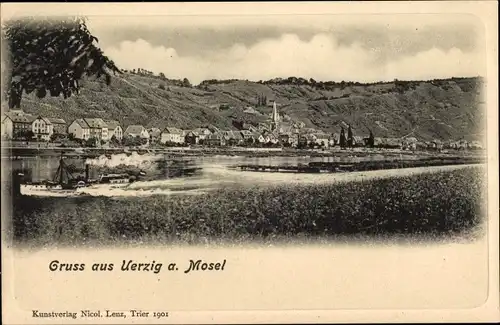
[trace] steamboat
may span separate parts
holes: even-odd
[[[112,188],[125,187],[136,180],[136,177],[125,173],[119,174],[101,174],[97,179],[93,180],[89,178],[90,170],[90,166],[85,164],[85,176],[78,175],[78,176],[73,175],[64,161],[62,153],[59,161],[59,165],[55,174],[52,180],[45,180],[38,182],[24,181],[24,175],[21,173],[17,175],[21,178],[20,190],[22,194],[27,194],[30,192],[49,192],[66,193],[83,192],[83,189],[88,188],[105,187]],[[145,175],[145,173],[141,171],[140,175]]]

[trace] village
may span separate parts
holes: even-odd
[[[294,123],[283,121],[275,102],[267,123],[262,123],[257,126],[245,125],[239,130],[223,130],[211,125],[189,130],[185,130],[168,125],[163,128],[147,128],[140,124],[123,126],[116,120],[106,120],[98,117],[78,118],[68,124],[65,120],[55,117],[36,116],[20,110],[11,110],[2,114],[1,120],[2,128],[2,141],[9,141],[15,146],[62,147],[92,147],[99,148],[122,147],[150,147],[154,146],[175,147],[199,146],[216,147],[236,146],[262,148],[280,148],[315,149],[365,147],[409,150],[482,149],[482,144],[478,141],[454,140],[444,141],[437,139],[430,141],[423,141],[414,137],[388,138],[374,136],[370,130],[368,134],[359,135],[346,123],[340,126],[340,133],[330,133],[311,128],[306,128],[302,122]]]

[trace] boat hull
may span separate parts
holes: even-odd
[[[60,185],[55,185],[35,184],[22,184],[21,187],[21,191],[25,190],[26,191],[39,191],[58,190],[63,190],[63,187]]]
[[[110,190],[115,189],[124,188],[130,185],[130,183],[119,183],[113,184],[109,183],[103,184],[96,183],[98,184],[90,184],[84,187],[69,188],[64,188],[60,185],[31,184],[22,184],[20,187],[20,191],[22,195],[39,196],[66,195],[82,194],[86,194],[86,192],[90,192],[98,190]]]
[[[38,185],[40,184],[35,185],[31,184],[22,184],[20,187],[20,192],[22,195],[37,196],[51,196],[56,194],[59,195],[82,193],[84,188],[82,187],[71,189],[64,188],[60,185]]]

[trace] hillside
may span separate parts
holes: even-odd
[[[234,129],[234,121],[243,121],[254,124],[266,121],[272,110],[271,106],[257,106],[259,96],[265,95],[268,101],[276,100],[281,114],[295,121],[303,121],[307,127],[319,128],[329,132],[339,132],[339,125],[343,122],[352,124],[356,135],[368,134],[367,127],[371,129],[376,137],[397,137],[410,134],[424,140],[435,138],[444,140],[464,138],[468,140],[480,139],[483,135],[484,111],[485,106],[482,98],[483,80],[479,78],[456,78],[444,80],[380,83],[373,84],[345,83],[319,83],[293,78],[259,82],[237,80],[204,82],[194,87],[185,87],[179,81],[164,79],[155,76],[126,73],[113,77],[111,86],[106,86],[104,80],[82,80],[80,94],[65,100],[61,97],[39,99],[33,95],[25,95],[21,105],[25,111],[38,115],[64,118],[68,123],[79,117],[100,117],[108,119],[116,119],[126,126],[130,124],[142,124],[148,127],[176,126],[183,129],[212,125],[225,129]],[[229,109],[220,110],[219,106],[224,103],[229,104]],[[160,84],[166,88],[160,90]]]

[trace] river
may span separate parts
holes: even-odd
[[[260,157],[238,156],[170,156],[159,154],[153,154],[139,155],[134,153],[131,155],[121,154],[93,159],[65,158],[65,164],[82,170],[86,164],[90,164],[90,178],[98,178],[98,168],[105,166],[112,167],[121,165],[134,166],[143,170],[149,175],[154,175],[153,179],[134,182],[124,189],[94,188],[86,188],[82,192],[89,195],[102,196],[146,196],[156,194],[179,194],[183,193],[196,194],[223,187],[252,185],[265,186],[284,184],[290,185],[297,184],[315,184],[369,179],[373,178],[394,177],[422,173],[461,168],[469,165],[412,168],[358,172],[309,174],[305,173],[278,173],[247,171],[227,168],[238,165],[295,166],[312,162],[334,162],[351,163],[367,161],[381,161],[405,159],[409,159],[408,155],[394,156],[388,157],[381,154],[374,154],[369,156],[309,157],[286,157],[280,156]],[[14,170],[22,170],[30,174],[31,180],[35,182],[49,179],[53,179],[59,165],[59,157],[37,157],[31,156],[18,159],[2,158],[2,173]],[[172,164],[179,166],[197,167],[198,172],[191,176],[177,177],[164,177],[166,169],[172,168]],[[69,195],[52,193],[51,196]]]

